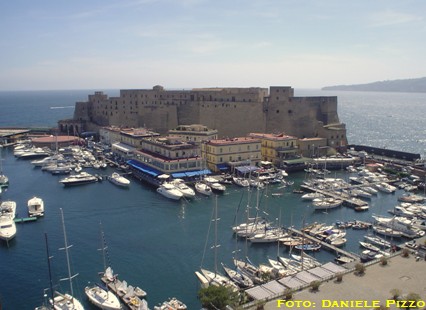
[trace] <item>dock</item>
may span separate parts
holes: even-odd
[[[356,254],[349,252],[346,251],[340,248],[318,239],[314,237],[304,233],[292,227],[289,227],[288,230],[289,231],[293,233],[297,234],[316,243],[318,243],[327,250],[335,252],[347,257],[351,258],[355,260],[359,260],[359,258]]]
[[[356,209],[361,209],[369,204],[364,200],[352,197],[346,197],[333,192],[324,190],[318,189],[314,187],[303,184],[300,186],[304,191],[315,192],[320,193],[327,197],[331,197],[336,199],[343,200],[343,204],[349,207]]]
[[[16,223],[23,223],[37,221],[38,217],[28,217],[26,218],[15,218],[14,221]]]
[[[107,285],[110,290],[116,294],[126,306],[128,308],[133,310],[137,310],[144,309],[148,310],[148,306],[146,300],[142,298],[146,297],[146,292],[138,287],[127,286],[127,282],[126,284],[125,281],[121,281],[115,277],[113,281],[108,280],[107,276],[102,276],[101,281],[106,285]]]

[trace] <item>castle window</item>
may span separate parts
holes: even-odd
[[[279,110],[276,110],[276,113],[279,114]]]
[[[292,110],[290,110],[292,109],[288,110],[288,114],[292,114]]]
[[[279,97],[277,95],[276,100],[279,100]]]

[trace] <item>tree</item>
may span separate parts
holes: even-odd
[[[319,287],[321,283],[320,281],[313,281],[312,283],[311,281],[310,288],[311,286],[311,291],[316,292],[319,290]]]
[[[417,301],[421,300],[421,296],[419,294],[411,292],[405,296],[404,300],[411,302],[416,302],[414,303],[415,305]],[[401,307],[404,309],[416,309],[418,308],[416,305],[412,307],[409,306],[405,307]],[[411,305],[411,303],[406,303],[409,305]]]
[[[227,305],[234,306],[238,304],[238,293],[229,288],[224,286],[219,286],[211,285],[206,288],[201,288],[198,293],[198,296],[204,308],[212,310],[223,310]]]
[[[402,257],[408,258],[409,256],[410,251],[406,248],[405,247],[402,251],[401,256],[402,254]]]
[[[355,266],[355,274],[358,275],[364,275],[366,269],[365,265],[361,263],[357,263]]]
[[[392,296],[391,298],[394,300],[398,300],[401,295],[401,291],[398,289],[395,288],[390,291],[390,292]]]

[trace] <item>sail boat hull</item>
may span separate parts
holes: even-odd
[[[53,308],[56,310],[63,310],[68,309],[79,310],[83,310],[84,308],[80,302],[75,298],[68,294],[62,294],[58,292],[55,292],[56,296],[54,297],[53,304]],[[51,303],[52,305],[52,300]]]
[[[90,302],[96,306],[101,309],[110,310],[118,310],[122,309],[121,305],[117,296],[116,296],[111,292],[104,289],[98,286],[95,286],[91,287],[87,287],[85,288],[85,292]]]

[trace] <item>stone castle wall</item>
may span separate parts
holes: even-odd
[[[251,132],[264,132],[277,133],[282,132],[302,138],[324,135],[324,125],[333,124],[340,124],[337,112],[337,97],[294,97],[294,90],[290,87],[250,88],[218,88],[183,90],[165,90],[160,86],[156,86],[152,89],[138,90],[121,90],[119,97],[108,98],[105,94],[99,92],[89,96],[88,102],[77,102],[73,119],[84,120],[98,126],[113,125],[127,127],[145,127],[161,133],[165,133],[179,125],[202,124],[210,128],[218,130],[219,137],[230,137],[243,136]]]

